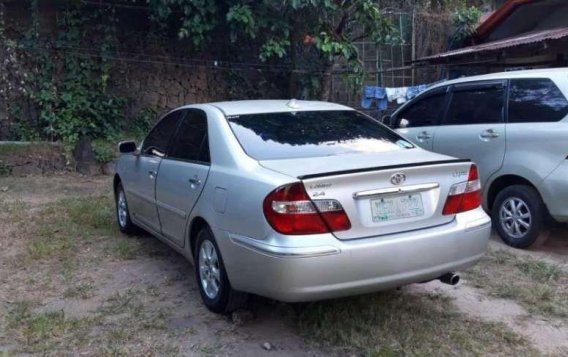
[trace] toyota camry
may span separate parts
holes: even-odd
[[[179,107],[162,117],[140,145],[130,141],[119,143],[120,156],[114,181],[117,219],[121,231],[129,233],[141,228],[157,237],[193,262],[194,272],[203,302],[213,312],[229,312],[242,305],[249,293],[287,302],[319,300],[394,288],[413,283],[436,280],[454,285],[460,279],[456,272],[474,265],[484,255],[490,232],[490,220],[480,207],[481,191],[478,170],[474,163],[430,152],[420,148],[373,119],[351,108],[333,103],[289,100],[260,100],[210,103]]]

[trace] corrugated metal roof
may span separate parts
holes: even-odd
[[[541,42],[547,40],[556,40],[568,37],[568,27],[532,32],[501,40],[481,44],[467,47],[418,59],[413,62],[425,62],[435,60],[440,60],[452,58],[465,55],[483,52],[489,52],[517,46]]]
[[[508,0],[498,9],[491,14],[478,26],[475,34],[473,35],[478,39],[484,38],[509,16],[519,7],[523,5],[543,0]]]

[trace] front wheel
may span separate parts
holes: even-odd
[[[239,308],[246,302],[247,294],[233,290],[228,279],[221,255],[212,233],[209,228],[204,228],[198,233],[194,257],[194,263],[196,279],[202,300],[209,310],[216,313],[229,313]]]
[[[510,246],[518,248],[527,248],[537,243],[542,243],[548,235],[548,231],[543,231],[543,225],[545,218],[546,208],[538,192],[532,187],[525,185],[515,185],[504,188],[496,197],[492,212],[492,216],[493,224],[503,241]]]
[[[130,213],[127,202],[125,193],[123,187],[121,183],[119,183],[116,192],[116,211],[117,221],[120,231],[127,234],[132,234],[136,233],[136,226],[132,222],[130,217]]]

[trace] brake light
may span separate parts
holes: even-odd
[[[468,179],[467,181],[455,184],[451,187],[443,210],[443,215],[451,215],[475,209],[481,205],[481,187],[477,167],[476,165],[472,165],[470,169]]]
[[[280,187],[271,192],[264,200],[263,205],[264,215],[271,226],[279,233],[290,235],[297,235],[326,233],[351,229],[350,221],[342,207],[338,201],[330,199],[318,200],[311,200],[304,188],[303,184],[298,182]]]

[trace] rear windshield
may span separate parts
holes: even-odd
[[[240,143],[247,154],[256,160],[265,160],[312,157],[317,157],[357,153],[382,152],[410,148],[414,146],[389,129],[370,118],[355,111],[300,111],[295,112],[251,114],[228,117],[230,125]]]

